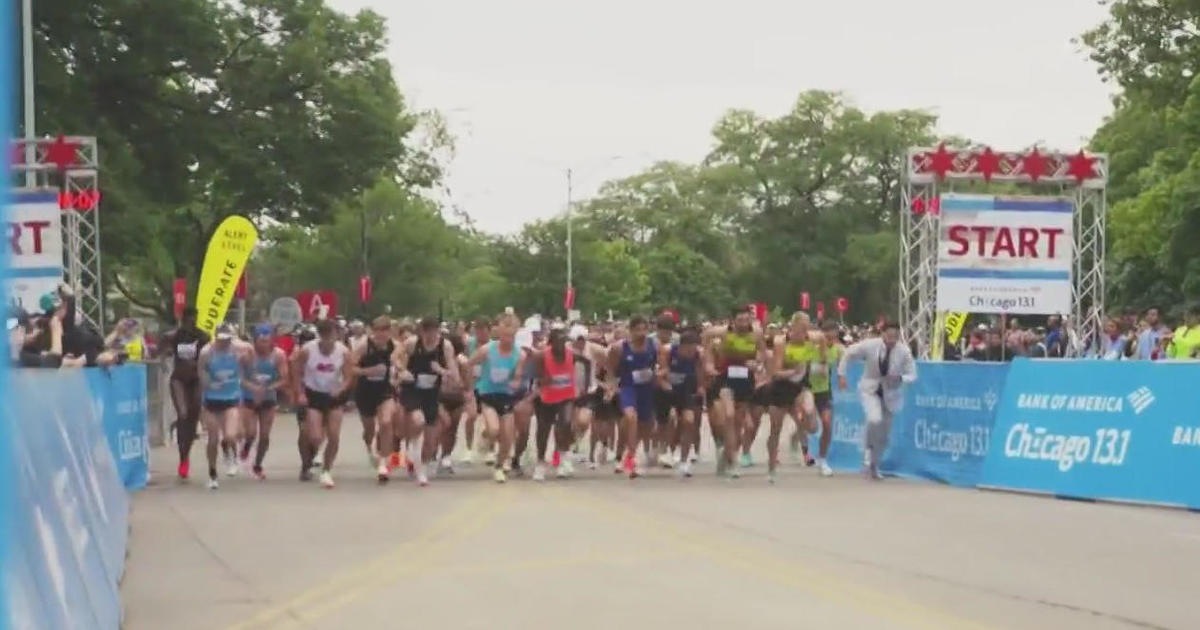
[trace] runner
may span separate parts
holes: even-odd
[[[470,379],[463,381],[471,386],[463,388],[469,398],[466,404],[466,412],[464,426],[464,437],[466,445],[466,450],[460,462],[464,464],[472,464],[474,460],[476,424],[476,419],[481,411],[478,393],[475,389],[475,384],[479,378],[481,366],[476,365],[464,370],[464,375]],[[471,336],[467,339],[465,353],[468,360],[478,349],[491,341],[491,321],[485,317],[480,317],[474,323]],[[491,445],[486,445],[487,452],[491,452]]]
[[[428,467],[438,450],[441,427],[439,421],[439,397],[443,380],[453,383],[457,381],[457,365],[452,345],[441,335],[438,319],[426,318],[419,322],[418,334],[408,339],[404,347],[402,364],[406,367],[400,375],[401,384],[400,401],[408,416],[409,460],[420,458],[416,470],[416,479],[421,486],[429,485]],[[418,437],[422,438],[419,455],[414,451]]]
[[[805,312],[798,312],[793,315],[788,331],[774,342],[771,365],[772,382],[769,407],[770,431],[768,441],[768,480],[774,484],[779,460],[779,441],[785,415],[790,414],[797,426],[797,434],[805,442],[808,435],[815,430],[815,412],[808,383],[810,362],[816,355],[814,344],[810,338],[809,317]]]
[[[533,476],[533,481],[544,481],[546,456],[550,433],[554,430],[555,450],[551,463],[560,479],[573,475],[573,464],[570,459],[569,448],[572,442],[572,411],[579,391],[576,368],[577,363],[574,351],[567,346],[567,331],[561,327],[551,327],[547,345],[529,358],[535,367],[538,384],[537,427],[536,441],[537,449],[537,459]]]
[[[858,390],[865,418],[864,441],[864,473],[872,480],[883,480],[879,465],[889,441],[891,426],[894,414],[901,410],[904,402],[903,386],[917,379],[916,365],[907,346],[899,341],[899,324],[888,322],[882,328],[882,336],[863,340],[848,347],[842,355],[838,365],[839,390],[847,389],[846,372],[850,361],[863,361],[864,369],[858,383]]]
[[[243,412],[245,439],[241,456],[244,466],[248,463],[251,446],[257,441],[257,448],[251,472],[259,480],[265,480],[262,464],[269,445],[270,435],[278,402],[278,392],[288,383],[287,368],[287,358],[283,351],[276,347],[273,338],[273,327],[269,324],[261,324],[254,329],[254,341],[252,350],[244,354],[242,370]]]
[[[295,412],[298,425],[298,432],[297,445],[301,461],[312,461],[314,469],[320,467],[313,454],[305,455],[313,449],[305,430],[307,413],[306,408],[299,403],[294,386],[289,388],[291,392],[290,397],[296,403]],[[315,328],[305,324],[297,327],[295,334],[296,338],[293,349],[288,358],[289,364],[289,379],[295,380],[294,374],[295,360],[303,346],[316,338]]]
[[[393,418],[396,406],[395,389],[392,385],[393,366],[400,358],[400,347],[391,337],[391,320],[384,315],[373,320],[370,333],[359,340],[353,348],[352,368],[356,379],[355,402],[362,424],[363,431],[362,435],[369,465],[376,473],[378,482],[385,483],[389,480],[389,454],[394,453]]]
[[[665,468],[672,468],[676,463],[673,456],[679,445],[675,429],[677,418],[673,418],[674,407],[671,392],[660,388],[654,388],[656,429],[651,436],[646,436],[646,445],[649,449],[653,443],[651,451],[655,454],[652,460]],[[655,339],[661,352],[671,347],[679,336],[675,331],[676,323],[671,314],[663,313],[657,317]],[[665,364],[660,360],[659,365],[661,370],[665,368]]]
[[[532,422],[540,402],[537,393],[537,367],[535,362],[526,360],[521,377],[521,385],[517,395],[517,401],[514,407],[514,420],[515,436],[512,469],[517,476],[523,476],[522,460],[527,450]],[[536,316],[526,319],[525,326],[516,336],[516,342],[527,358],[540,351],[544,344],[540,318]]]
[[[654,419],[654,396],[656,367],[658,352],[656,343],[647,336],[648,324],[645,318],[639,315],[631,318],[629,324],[629,339],[611,347],[608,360],[610,377],[617,379],[625,442],[625,453],[622,464],[624,471],[633,479],[645,474],[637,453],[639,425],[652,423]]]
[[[704,332],[714,344],[712,362],[717,378],[714,388],[718,395],[717,412],[710,418],[711,422],[720,423],[720,427],[713,430],[721,434],[722,442],[717,471],[719,475],[728,472],[734,479],[740,476],[734,457],[739,453],[742,433],[749,423],[750,405],[755,389],[754,372],[761,362],[763,345],[761,334],[755,328],[753,319],[747,310],[739,308],[734,311],[732,324],[727,327],[714,327]]]
[[[757,362],[753,371],[755,389],[750,401],[748,421],[742,433],[741,444],[742,451],[739,464],[743,468],[752,467],[754,462],[751,453],[752,446],[759,432],[762,417],[767,414],[770,403],[771,378],[769,372],[773,352],[774,336],[768,333],[763,336],[763,348],[761,352],[761,360]]]
[[[587,328],[579,324],[572,326],[568,333],[575,360],[575,381],[578,391],[573,406],[572,428],[571,432],[576,444],[586,435],[591,434],[591,448],[587,459],[590,468],[596,469],[595,448],[598,441],[597,434],[599,430],[593,425],[604,399],[604,394],[600,384],[598,372],[607,360],[607,351],[605,347],[589,340],[589,332]]]
[[[692,464],[689,458],[693,437],[693,425],[697,421],[702,405],[698,386],[703,381],[703,361],[699,350],[700,336],[694,330],[685,330],[677,343],[660,347],[658,360],[661,391],[665,393],[679,424],[677,434],[680,449],[679,472],[684,478],[692,476]]]
[[[197,360],[210,337],[196,326],[197,309],[189,307],[184,309],[179,327],[165,335],[161,345],[165,354],[173,358],[169,382],[170,393],[176,416],[172,429],[178,446],[179,460],[177,472],[179,479],[187,480],[190,470],[190,450],[195,439],[201,411],[201,388]]]
[[[457,378],[451,383],[443,383],[439,400],[440,404],[441,424],[444,428],[439,445],[441,456],[438,467],[440,472],[454,473],[452,454],[456,446],[459,425],[468,407],[474,408],[472,391],[474,383],[472,370],[467,364],[466,346],[461,336],[449,332],[444,336],[452,346],[455,361],[453,367],[457,372]]]
[[[479,347],[471,357],[469,363],[473,367],[477,365],[481,367],[480,376],[476,383],[476,387],[482,407],[481,416],[484,422],[484,438],[490,441],[498,441],[499,449],[495,462],[494,480],[500,483],[506,482],[511,466],[509,456],[515,431],[513,414],[514,396],[521,384],[520,375],[524,371],[525,355],[515,342],[518,320],[513,314],[505,314],[498,319],[496,327],[497,339]]]
[[[349,349],[337,339],[336,328],[331,320],[320,320],[316,326],[317,338],[303,345],[297,353],[292,367],[298,405],[305,408],[305,432],[308,438],[308,447],[302,455],[300,481],[307,481],[312,478],[310,469],[323,441],[325,445],[319,481],[324,488],[331,489],[335,486],[331,471],[339,449],[343,407],[349,396],[354,374]]]
[[[808,373],[808,380],[813,399],[813,404],[819,415],[821,427],[819,447],[819,456],[816,461],[820,476],[832,476],[833,472],[827,461],[832,435],[833,405],[830,373],[839,362],[844,349],[839,340],[838,324],[828,320],[822,326],[822,334],[818,340],[815,355],[810,362]]]
[[[199,380],[203,394],[204,422],[208,440],[206,452],[209,470],[208,488],[214,490],[218,488],[217,467],[218,440],[224,449],[233,450],[240,436],[241,420],[238,409],[242,398],[242,362],[238,347],[235,346],[231,327],[225,323],[217,328],[214,343],[204,347],[198,358]],[[236,460],[229,458],[232,471],[236,474]]]

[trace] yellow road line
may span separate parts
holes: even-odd
[[[423,575],[442,575],[446,576],[497,573],[511,573],[529,571],[539,571],[575,567],[618,566],[638,565],[669,558],[678,558],[683,557],[677,552],[667,552],[659,550],[629,554],[598,552],[591,552],[581,555],[562,557],[550,556],[515,562],[504,561],[493,563],[476,563],[468,565],[445,565],[434,567],[424,572]]]
[[[264,626],[282,617],[286,618],[309,602],[331,595],[339,594],[352,585],[390,567],[394,567],[436,538],[450,531],[457,523],[470,519],[486,506],[489,492],[477,492],[463,501],[460,505],[436,520],[416,537],[402,543],[384,557],[379,557],[353,569],[347,570],[304,591],[287,601],[268,606],[249,618],[229,626],[228,630],[246,630]]]
[[[306,629],[332,612],[353,602],[369,596],[393,584],[398,580],[426,570],[434,565],[439,553],[472,534],[481,530],[506,509],[513,499],[513,492],[501,490],[489,493],[489,499],[465,522],[457,522],[455,527],[420,543],[420,547],[409,554],[403,564],[397,563],[368,576],[360,583],[343,590],[335,597],[324,600],[304,609],[293,609],[291,617],[280,620],[280,625],[270,626],[271,630],[275,630],[295,624]]]
[[[911,601],[902,596],[880,591],[846,579],[804,567],[801,563],[787,562],[747,545],[732,544],[724,537],[681,526],[676,522],[583,492],[568,493],[556,488],[546,488],[544,492],[551,493],[561,502],[643,531],[688,554],[707,558],[725,566],[745,571],[784,585],[809,591],[854,610],[860,610],[912,628],[951,628],[955,630],[994,630],[991,626],[958,616],[947,611]]]

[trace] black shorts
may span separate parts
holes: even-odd
[[[205,410],[211,413],[218,414],[239,406],[240,400],[203,400],[203,406]]]
[[[569,423],[571,419],[571,415],[569,412],[573,405],[574,400],[570,399],[553,403],[545,403],[538,397],[535,401],[535,411],[539,423],[550,423],[554,424]]]
[[[655,418],[658,423],[665,423],[669,421],[671,412],[675,407],[673,403],[675,397],[673,392],[669,390],[664,390],[660,388],[655,388],[654,407]]]
[[[360,382],[355,391],[354,400],[359,414],[364,418],[370,418],[375,416],[383,402],[394,395],[394,389],[387,383]]]
[[[602,390],[596,393],[598,401],[595,411],[595,418],[600,421],[613,421],[618,419],[622,416],[622,412],[619,400],[619,396],[614,394],[611,398],[606,398]]]
[[[798,383],[788,380],[777,380],[770,385],[769,401],[769,405],[780,408],[789,409],[793,408],[797,398],[802,392],[804,388],[802,383]]]
[[[597,390],[578,397],[574,399],[573,404],[576,408],[585,408],[591,410],[594,414],[602,403],[602,394],[601,390]]]
[[[308,402],[307,409],[315,410],[323,414],[340,408],[346,404],[348,396],[346,392],[335,397],[329,393],[319,392],[306,388],[305,393]]]
[[[676,411],[677,415],[681,415],[685,410],[693,410],[698,418],[703,405],[701,394],[697,391],[687,392],[677,391],[671,393],[670,404],[672,409]]]
[[[825,391],[823,392],[814,392],[813,394],[815,406],[819,412],[823,412],[827,410],[832,410],[833,404],[833,398],[832,391]]]
[[[296,418],[299,425],[303,426],[306,416],[307,408],[302,406],[298,406],[295,410]]]
[[[485,406],[494,410],[501,417],[511,414],[517,401],[511,394],[495,393],[481,394],[477,396],[481,409]]]
[[[409,386],[403,386],[400,392],[400,403],[407,412],[411,413],[419,410],[423,413],[425,425],[429,426],[437,423],[439,414],[439,389],[430,389],[424,390]]]
[[[772,388],[770,382],[756,387],[751,398],[751,404],[757,406],[765,407],[769,405],[771,401],[771,392]]]
[[[746,403],[751,402],[755,392],[754,380],[751,378],[737,378],[733,379],[723,376],[718,378],[716,387],[718,393],[723,389],[729,388],[732,392],[735,403]]]
[[[456,391],[448,392],[443,390],[439,396],[439,401],[449,414],[453,416],[457,415],[465,405],[466,401],[466,397],[462,392]]]
[[[243,399],[242,404],[245,407],[249,410],[256,412],[266,411],[275,408],[277,405],[277,401],[268,399],[257,402],[251,399]]]

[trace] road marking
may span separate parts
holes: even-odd
[[[630,527],[639,529],[687,554],[706,558],[728,567],[743,570],[786,586],[807,590],[853,610],[860,610],[911,628],[952,628],[956,630],[993,630],[993,626],[957,616],[950,612],[910,601],[903,596],[883,592],[843,578],[804,567],[802,563],[786,562],[748,545],[730,543],[727,539],[692,528],[683,528],[679,523],[664,519],[644,510],[639,511],[617,502],[599,498],[589,492],[567,492],[558,488],[544,488],[543,493],[554,495],[558,501]]]
[[[563,557],[549,556],[516,562],[478,563],[467,565],[441,565],[422,572],[423,576],[438,575],[450,576],[495,573],[511,574],[517,572],[541,572],[555,569],[604,566],[633,566],[650,564],[655,561],[683,558],[677,551],[644,551],[636,554],[623,554],[611,552],[591,552],[580,555]]]
[[[282,618],[291,618],[295,611],[311,601],[341,593],[353,585],[397,565],[413,555],[414,549],[419,549],[430,541],[449,532],[460,522],[469,520],[486,508],[492,497],[487,492],[477,491],[452,510],[440,517],[414,538],[402,543],[384,557],[374,559],[361,566],[346,571],[306,590],[284,602],[267,607],[247,619],[229,626],[227,630],[246,630],[263,627]]]

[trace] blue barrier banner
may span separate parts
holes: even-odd
[[[147,430],[148,395],[147,390],[147,370],[145,364],[128,364],[107,369],[92,368],[84,370],[94,403],[103,422],[104,431],[124,485],[128,489],[141,489],[148,483],[150,451]]]
[[[118,585],[123,569],[128,529],[128,499],[89,391],[86,370],[21,370],[9,374],[12,391],[37,394],[3,397],[14,447],[16,476],[13,484],[21,509],[10,515],[10,556],[2,568],[5,605],[4,621],[15,627],[44,628],[119,628],[121,613]]]
[[[1009,367],[1007,363],[918,362],[918,381],[906,387],[904,408],[894,418],[890,445],[881,464],[881,469],[890,474],[928,479],[959,486],[974,486],[978,483],[984,460],[988,452],[991,431]]]
[[[981,486],[1035,491],[1070,497],[1145,502],[1200,508],[1200,415],[1197,411],[1200,363],[1193,362],[1017,360],[1011,366],[980,482]]]
[[[848,388],[844,391],[839,390],[835,378],[832,436],[827,462],[836,471],[858,471],[862,469],[864,460],[863,435],[865,424],[865,417],[857,389],[857,383],[863,372],[863,364],[855,362],[847,365],[847,376]],[[810,440],[810,453],[817,454],[818,435],[814,434]]]

